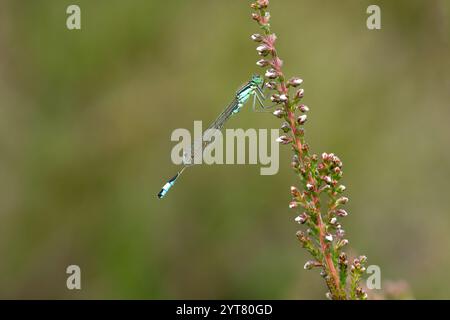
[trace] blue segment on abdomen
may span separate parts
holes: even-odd
[[[162,189],[158,195],[159,199],[160,198],[164,197],[172,186],[173,186],[174,182],[167,182],[162,188]]]

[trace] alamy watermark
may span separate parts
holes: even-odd
[[[203,132],[201,121],[194,121],[194,131],[193,138],[189,130],[183,128],[175,129],[171,136],[171,141],[179,141],[172,149],[171,156],[172,162],[177,165],[212,164],[261,164],[260,175],[275,175],[279,169],[279,129],[270,129],[270,135],[268,129],[225,129],[225,140],[222,131],[215,129],[209,129]]]
[[[366,25],[369,30],[380,30],[381,28],[381,10],[379,6],[377,5],[369,5],[366,11],[368,15],[369,13],[370,15],[366,21]]]
[[[77,5],[69,5],[66,10],[66,13],[70,15],[66,18],[66,25],[67,29],[72,30],[80,30],[81,28],[81,10],[79,6]]]
[[[66,281],[66,285],[69,290],[81,290],[81,270],[79,266],[77,265],[69,265],[66,269],[66,273],[69,274],[69,275]]]

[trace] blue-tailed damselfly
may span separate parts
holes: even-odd
[[[263,109],[270,108],[264,106],[263,102],[265,98],[263,91],[264,85],[264,81],[262,77],[258,75],[253,75],[250,81],[245,84],[236,92],[235,96],[228,106],[224,109],[214,122],[210,125],[203,135],[202,141],[197,141],[192,144],[190,149],[185,151],[183,155],[183,168],[173,177],[167,181],[158,194],[158,198],[163,198],[174,184],[186,168],[195,164],[194,161],[195,153],[201,151],[213,141],[210,137],[206,137],[205,134],[212,131],[210,129],[221,130],[227,120],[234,114],[238,113],[242,107],[249,99],[252,95],[254,96],[253,103],[253,110],[256,110],[256,101]]]

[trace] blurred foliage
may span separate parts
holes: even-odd
[[[210,121],[222,109],[238,86],[257,70],[254,46],[248,36],[257,31],[245,1],[52,0],[26,1],[1,0],[0,5],[0,298],[324,298],[325,288],[318,275],[302,270],[307,255],[295,240],[294,214],[288,210],[289,186],[296,181],[289,168],[290,150],[281,150],[279,175],[259,176],[259,166],[198,166],[188,170],[164,201],[155,196],[164,181],[178,169],[170,162],[170,134],[174,128],[193,128],[193,120]],[[335,152],[343,161],[350,200],[344,225],[355,253],[360,250],[369,257],[368,263],[380,265],[383,279],[406,280],[416,298],[450,298],[449,276],[450,210],[449,186],[450,140],[450,2],[443,0],[355,1],[271,0],[272,25],[279,38],[278,49],[285,62],[284,70],[305,79],[305,101],[311,109],[307,133],[313,152]],[[267,114],[256,114],[245,108],[227,127],[276,128],[279,121]],[[82,269],[82,290],[77,292],[66,290],[66,266],[77,263]],[[66,30],[66,7],[76,2],[82,9],[82,31]],[[382,31],[369,31],[366,27],[367,5],[378,4],[382,11]]]

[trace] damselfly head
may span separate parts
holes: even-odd
[[[262,83],[263,85],[264,80],[260,75],[254,74],[253,76],[252,74],[252,78],[251,80],[255,85],[260,86],[261,86]]]

